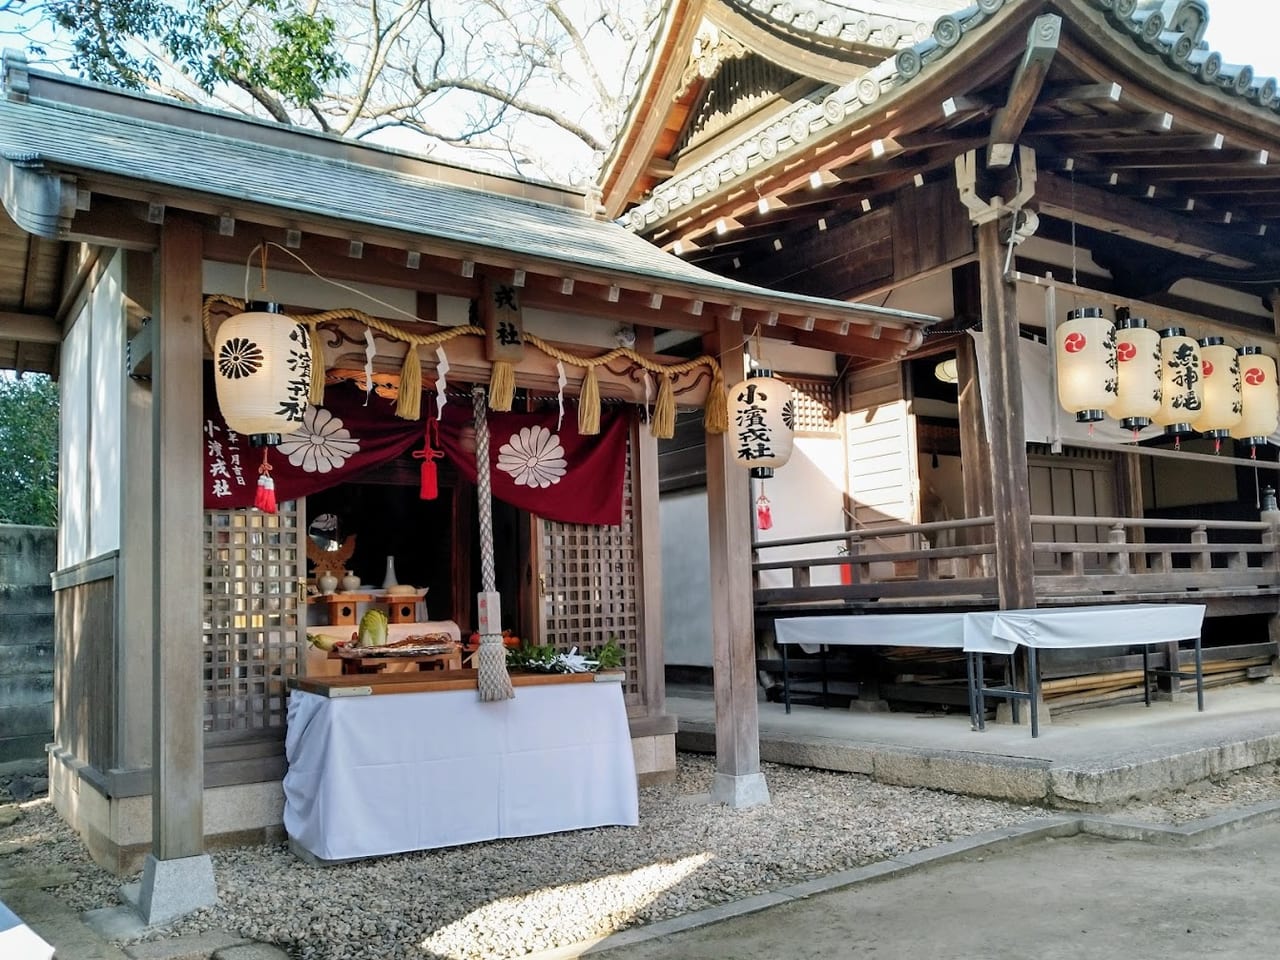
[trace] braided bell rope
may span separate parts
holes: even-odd
[[[489,458],[490,436],[486,413],[486,393],[482,387],[475,386],[472,393],[476,443],[477,507],[479,516],[482,586],[484,593],[496,592],[496,578],[492,513],[492,497]],[[478,665],[477,685],[480,701],[499,701],[514,697],[514,692],[507,669],[505,645],[501,634],[486,633],[481,635],[479,647],[476,654]]]

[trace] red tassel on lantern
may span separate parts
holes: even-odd
[[[420,483],[420,500],[435,500],[438,496],[438,471],[435,461],[443,457],[443,450],[439,448],[438,421],[429,415],[425,422],[424,439],[424,448],[412,453],[413,458],[422,460]]]
[[[266,513],[273,514],[277,513],[277,505],[273,478],[271,476],[272,469],[268,461],[268,450],[264,447],[263,454],[263,461],[258,470],[258,478],[254,506]]]
[[[757,525],[759,530],[764,531],[770,530],[773,524],[771,512],[771,505],[769,500],[762,491],[758,497],[756,503]]]

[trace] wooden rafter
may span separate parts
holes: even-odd
[[[994,116],[988,141],[987,164],[988,168],[1005,168],[1011,162],[1016,144],[1039,96],[1058,45],[1062,24],[1060,16],[1048,14],[1036,18],[1029,31],[1026,51],[1014,74],[1006,104]]]
[[[1071,182],[1059,176],[1040,170],[1035,194],[1042,212],[1112,233],[1125,233],[1152,244],[1232,268],[1248,268],[1259,260],[1260,249],[1256,245],[1232,231],[1179,216],[1093,187]]]

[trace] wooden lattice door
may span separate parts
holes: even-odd
[[[576,646],[582,652],[604,646],[612,637],[623,651],[623,667],[627,673],[624,688],[628,704],[639,702],[643,681],[643,658],[639,655],[642,621],[639,559],[637,553],[632,475],[632,454],[630,441],[624,483],[622,524],[614,526],[598,526],[534,520],[538,572],[537,597],[541,612],[538,642],[566,651]]]
[[[282,729],[286,721],[286,679],[299,673],[304,654],[300,625],[299,585],[306,572],[300,529],[302,512],[297,501],[287,501],[273,515],[254,510],[205,511],[204,534],[204,726],[206,733]]]

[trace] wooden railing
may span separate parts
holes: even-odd
[[[908,601],[930,598],[957,601],[963,598],[980,603],[996,598],[992,517],[920,524],[903,524],[754,543],[754,569],[756,606],[835,602],[853,606],[889,599]],[[928,544],[950,541],[959,545],[932,547]]]
[[[1206,596],[1225,597],[1280,593],[1280,528],[1266,522],[1149,519],[1031,515],[1032,529],[1071,529],[1071,540],[1033,540],[1035,592],[1038,602],[1090,598],[1095,602],[1135,602],[1146,598],[1188,592]],[[815,607],[909,606],[948,605],[996,606],[998,599],[994,570],[995,549],[992,517],[932,523],[895,525],[755,543],[753,566],[756,608]]]
[[[1100,592],[1113,600],[1136,600],[1148,595],[1184,591],[1209,592],[1219,595],[1239,595],[1280,587],[1280,530],[1266,522],[1145,519],[1109,517],[1067,517],[1032,515],[1032,526],[1070,526],[1077,532],[1075,541],[1033,540],[1033,552],[1039,562],[1035,572],[1036,596],[1056,597]]]

